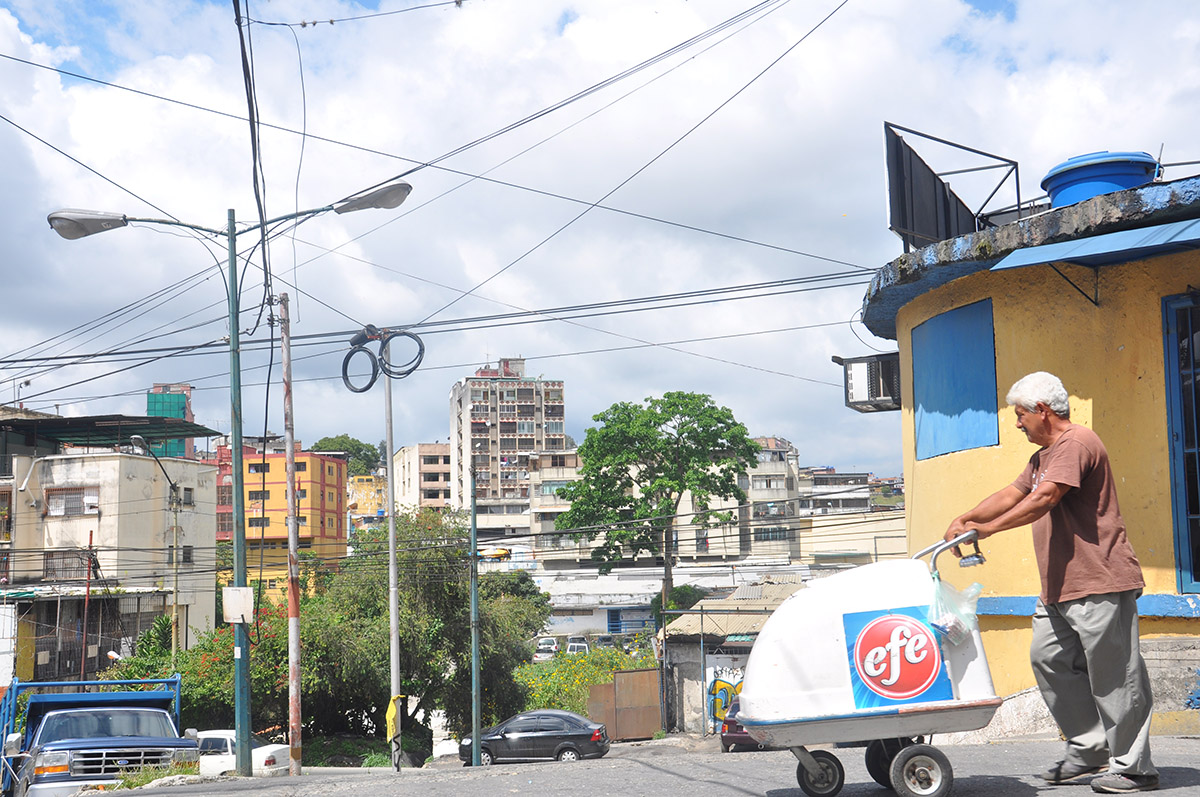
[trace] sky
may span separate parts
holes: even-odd
[[[886,121],[1020,162],[1021,198],[1039,196],[1041,176],[1068,157],[1101,150],[1146,151],[1168,163],[1199,160],[1200,10],[1193,2],[882,0],[424,0],[366,3],[301,0],[243,1],[245,60],[232,3],[75,0],[0,0],[0,296],[0,401],[65,415],[146,413],[145,391],[156,382],[189,382],[196,421],[227,434],[230,414],[224,238],[147,222],[70,242],[53,233],[45,216],[61,208],[91,209],[223,230],[231,208],[239,222],[244,434],[284,432],[277,304],[263,298],[288,294],[293,348],[295,435],[306,444],[342,433],[373,443],[384,439],[384,386],[354,394],[342,382],[350,336],[365,326],[412,329],[425,347],[418,369],[393,383],[395,446],[449,439],[449,387],[499,357],[525,357],[528,375],[565,381],[567,432],[581,442],[594,413],[676,389],[709,394],[757,435],[786,437],[804,464],[897,476],[903,467],[899,412],[861,413],[845,408],[840,358],[896,350],[896,342],[875,338],[856,320],[871,273],[904,251],[888,224],[883,125]],[[269,239],[266,280],[256,224],[255,150],[265,219],[320,208],[403,175],[413,193],[396,209],[315,215]],[[926,140],[905,137],[938,172],[989,163]],[[970,207],[981,207],[1001,175],[987,170],[947,178]],[[259,133],[253,148],[243,61],[249,64]],[[348,368],[353,384],[364,384],[367,360],[358,355]],[[987,208],[1016,201],[1011,177]],[[393,360],[411,360],[416,346],[397,338]],[[1200,167],[1178,166],[1166,178],[1186,177]]]

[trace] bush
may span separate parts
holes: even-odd
[[[562,709],[586,716],[589,691],[593,684],[611,683],[614,671],[650,667],[655,664],[652,654],[647,653],[636,659],[619,650],[611,648],[598,648],[586,654],[568,655],[560,653],[548,662],[521,665],[514,673],[514,678],[528,690],[526,709],[551,708]]]

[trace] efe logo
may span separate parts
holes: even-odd
[[[861,680],[870,690],[886,698],[898,700],[910,699],[926,691],[936,680],[941,669],[941,653],[935,638],[929,628],[914,618],[904,615],[894,614],[880,617],[867,624],[858,635],[854,648],[854,665]]]

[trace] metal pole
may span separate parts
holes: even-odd
[[[470,590],[471,660],[472,716],[472,766],[480,766],[481,703],[480,672],[479,627],[477,527],[476,472],[472,464],[470,471],[471,501],[470,542]]]
[[[291,345],[288,295],[282,292],[280,299],[282,365],[283,373],[284,421],[288,548],[288,638],[289,698],[289,774],[295,777],[302,774],[301,680],[299,553],[295,477],[296,473],[292,392]]]
[[[392,379],[384,373],[385,433],[385,463],[387,486],[386,493],[388,525],[388,576],[389,580],[388,603],[389,631],[390,695],[393,700],[400,694],[400,669],[397,550],[395,515],[394,461]],[[399,750],[393,739],[388,740],[393,767],[399,769]],[[381,350],[382,357],[386,360],[390,353],[390,343],[386,343]],[[402,717],[397,717],[396,727],[398,734],[402,725]]]
[[[169,481],[170,501],[173,515],[173,548],[173,589],[171,672],[175,673],[178,646],[179,626],[178,610],[179,592],[179,571],[181,555],[179,540],[179,511],[180,499],[177,486],[173,481]],[[161,462],[157,462],[162,469]]]
[[[700,647],[699,649],[701,669],[701,676],[700,680],[702,695],[706,694],[707,690],[707,674],[704,635],[704,608],[701,604],[700,617]],[[707,736],[711,729],[710,722],[715,719],[715,715],[709,718],[708,711],[708,701],[704,699],[704,715],[705,719],[702,736]]]
[[[227,279],[229,327],[232,473],[233,487],[234,587],[247,588],[247,563],[242,440],[242,422],[239,311],[235,214],[234,209],[229,209],[227,230],[228,256],[228,275]],[[250,659],[248,627],[244,615],[234,626],[234,686],[236,769],[241,776],[252,777],[250,681]]]
[[[79,681],[85,680],[85,670],[87,659],[88,625],[90,596],[90,588],[92,568],[92,549],[94,532],[90,530],[88,547],[85,565],[87,571],[82,628],[82,644]]]

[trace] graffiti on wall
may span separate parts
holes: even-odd
[[[718,728],[725,717],[734,696],[740,693],[743,683],[743,669],[732,667],[716,667],[711,670],[712,675],[710,679],[707,692],[708,698],[708,713],[713,723],[714,731]]]

